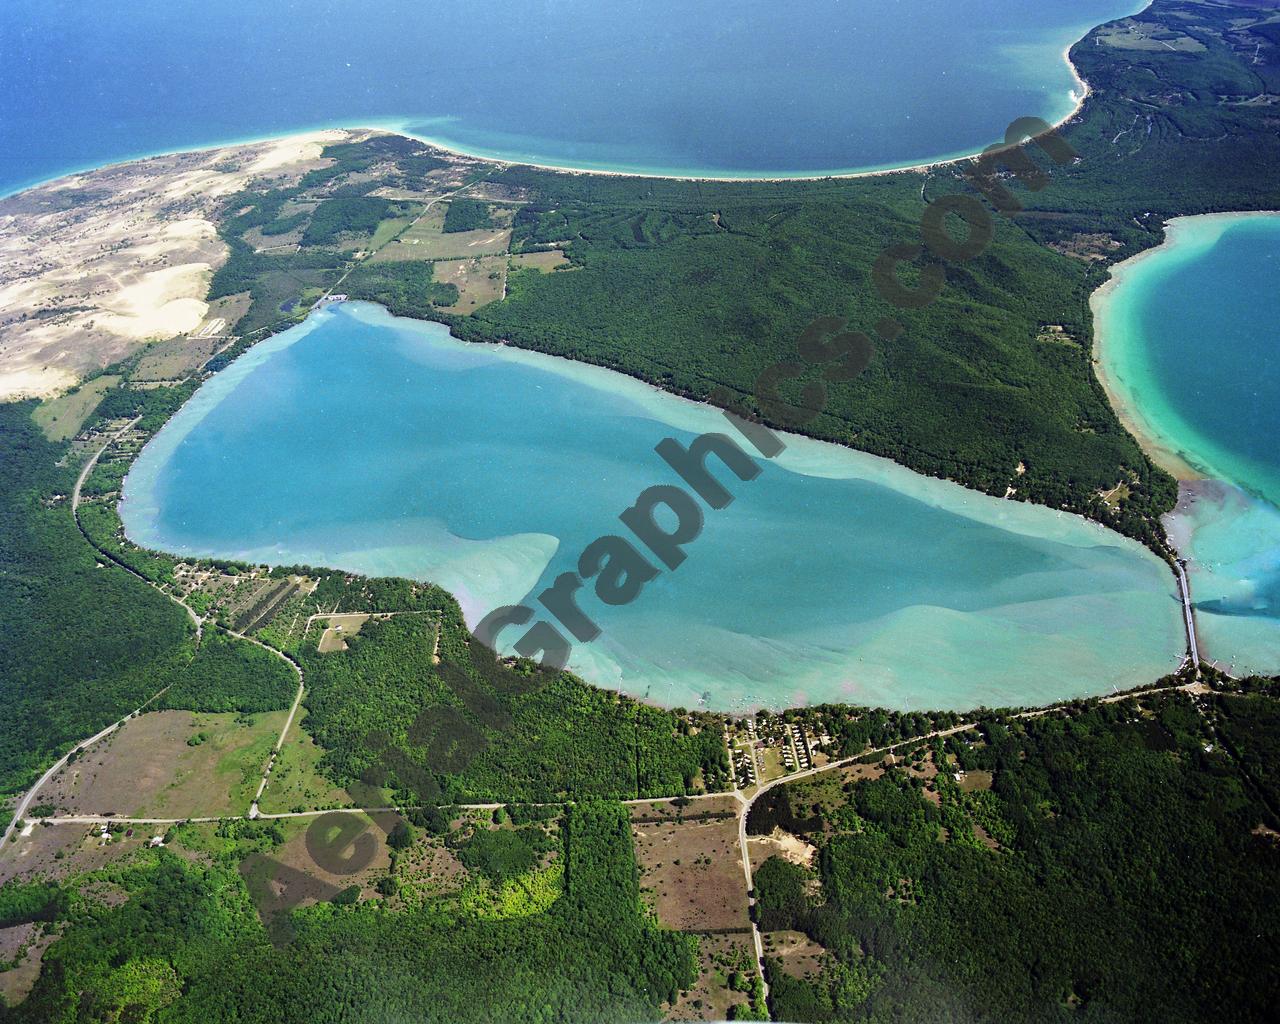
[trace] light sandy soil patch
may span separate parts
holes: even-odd
[[[511,257],[512,264],[518,268],[536,269],[542,272],[550,272],[558,268],[570,265],[565,253],[560,249],[553,250],[516,254]]]
[[[766,957],[779,959],[783,973],[801,979],[816,977],[820,972],[826,951],[821,945],[813,941],[801,932],[786,930],[766,933],[764,939]]]
[[[149,712],[132,720],[63,769],[40,794],[39,801],[57,806],[59,814],[117,814],[122,816],[173,817],[245,814],[272,746],[288,713],[274,712],[242,717],[235,714],[199,714],[183,711]]]
[[[52,929],[45,931],[35,924],[26,924],[0,930],[0,965],[18,958],[16,965],[7,970],[0,971],[0,999],[12,1007],[25,999],[32,989],[39,976],[44,953],[57,937],[57,932]]]
[[[817,853],[817,847],[776,826],[770,836],[752,836],[747,840],[752,863],[753,872],[772,856],[779,856],[792,863],[808,868],[813,866]]]
[[[151,345],[141,359],[133,376],[134,381],[171,381],[180,379],[197,370],[221,349],[232,342],[231,328],[247,311],[251,302],[249,292],[228,296],[210,303],[200,323],[187,334]]]
[[[32,418],[50,441],[66,441],[75,436],[100,402],[105,392],[119,383],[120,377],[106,375],[91,380],[74,391],[44,402],[32,413]]]
[[[210,274],[226,260],[227,250],[216,234],[213,219],[227,197],[267,175],[290,183],[319,163],[323,145],[358,137],[356,132],[324,131],[262,143],[151,158],[63,178],[0,200],[0,402],[25,395],[46,395],[65,388],[89,371],[126,357],[146,341],[165,340],[199,327],[206,313],[205,297]]]
[[[685,931],[708,931],[749,926],[746,886],[738,842],[737,818],[733,816],[700,820],[648,822],[632,820],[633,839],[643,887],[652,891],[658,920],[666,926]]]
[[[986,830],[981,824],[974,822],[972,825],[975,835],[981,843],[989,849],[996,851],[1001,849],[1000,845]]]
[[[33,923],[27,923],[5,928],[0,928],[0,964],[11,960],[16,956],[23,946],[27,945],[37,932],[37,925]]]
[[[458,301],[447,309],[451,312],[470,313],[481,307],[504,297],[507,266],[507,260],[501,255],[460,260],[441,261],[434,264],[433,279],[438,283],[455,285],[459,291]]]

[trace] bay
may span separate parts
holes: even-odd
[[[1114,400],[1155,455],[1183,479],[1180,504],[1168,521],[1172,538],[1189,561],[1199,634],[1210,657],[1238,672],[1280,672],[1280,216],[1260,214],[1184,217],[1171,222],[1165,244],[1113,269],[1113,279],[1094,300],[1101,368]]]
[[[741,0],[731,5],[700,0],[551,0],[482,4],[456,0],[311,0],[304,2],[138,0],[105,6],[72,0],[7,0],[0,12],[0,195],[75,170],[152,154],[324,127],[388,127],[480,155],[574,167],[685,175],[749,176],[808,175],[905,165],[970,153],[999,140],[1011,120],[1033,114],[1054,121],[1070,112],[1080,91],[1063,51],[1095,25],[1139,9],[1136,0],[884,0],[873,2]]]
[[[348,303],[314,312],[304,323],[262,343],[205,385],[143,451],[127,479],[121,511],[128,534],[138,543],[170,551],[280,564],[307,564],[433,580],[457,595],[471,624],[500,604],[529,603],[600,534],[627,533],[617,517],[647,486],[682,482],[653,449],[666,436],[687,446],[698,433],[729,430],[723,415],[610,371],[511,348],[459,343],[440,325],[398,319],[367,303]],[[1139,545],[1075,516],[977,493],[841,447],[790,436],[785,452],[746,482],[717,467],[735,501],[723,510],[706,509],[702,534],[686,546],[687,562],[654,578],[631,605],[609,607],[584,588],[581,607],[604,629],[599,640],[575,646],[570,666],[591,681],[666,705],[736,710],[841,701],[908,709],[1033,704],[1149,682],[1176,666],[1184,649],[1174,581],[1165,564]]]

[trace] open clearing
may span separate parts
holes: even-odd
[[[33,412],[32,417],[48,440],[57,442],[69,440],[76,435],[100,402],[106,391],[118,384],[121,378],[117,376],[100,376],[86,383],[74,391],[44,402]]]
[[[808,868],[813,866],[816,858],[817,850],[815,846],[776,826],[770,836],[751,836],[748,840],[748,847],[752,862],[753,873],[770,857],[778,856],[800,866]]]
[[[516,254],[511,257],[512,264],[518,268],[536,269],[542,272],[550,272],[560,267],[569,265],[569,261],[563,251],[558,249],[553,250]]]
[[[140,381],[155,381],[179,379],[198,369],[229,341],[229,325],[236,323],[248,310],[251,301],[248,291],[215,300],[199,325],[189,334],[151,345],[140,360],[133,379]]]
[[[728,988],[729,975],[736,969],[748,977],[754,972],[752,942],[749,932],[738,934],[699,934],[698,978],[692,987],[674,1003],[666,1019],[683,1021],[694,1020],[721,1021],[731,1019],[730,1006],[745,1005],[749,1002],[746,994]]]
[[[803,979],[809,977],[816,977],[820,972],[823,958],[826,952],[823,947],[799,931],[777,931],[764,934],[765,953],[767,957],[779,959],[783,972],[793,977]]]
[[[453,851],[448,848],[442,838],[424,835],[420,835],[411,847],[400,857],[398,871],[402,886],[398,899],[402,904],[413,905],[426,899],[455,893],[462,888],[468,877],[468,873]]]
[[[443,229],[445,210],[442,204],[437,204],[397,239],[384,246],[372,259],[373,261],[458,259],[505,253],[509,248],[511,232],[508,226],[484,228],[472,231],[445,233]],[[511,213],[499,210],[494,219],[506,212],[508,222]]]
[[[129,722],[64,768],[42,791],[38,801],[58,807],[58,813],[164,817],[205,816],[246,813],[270,750],[288,714],[282,711],[251,715],[194,713],[185,711],[148,712]]]
[[[507,263],[502,255],[469,259],[441,261],[434,264],[433,277],[436,282],[443,284],[454,284],[459,290],[459,300],[449,308],[451,312],[469,313],[491,302],[501,299],[504,294]]]
[[[750,927],[745,880],[738,843],[737,817],[732,815],[699,819],[647,821],[632,814],[632,832],[643,887],[653,892],[655,909],[661,924],[683,931],[712,931]]]
[[[347,650],[346,637],[357,635],[361,628],[370,617],[368,613],[344,613],[327,616],[327,625],[318,643],[318,652],[323,653]]]
[[[287,892],[291,904],[305,906],[332,898],[336,893],[353,885],[360,886],[362,899],[377,895],[373,884],[389,870],[390,859],[386,836],[401,819],[393,813],[375,815],[349,814],[340,816],[353,837],[360,835],[344,853],[352,863],[366,864],[358,870],[347,873],[321,866],[308,850],[307,831],[314,823],[314,819],[288,821],[279,823],[287,838],[285,843],[271,852],[270,859],[285,868],[268,878],[271,869],[262,861],[247,861],[242,865],[251,894],[259,908],[268,907]]]
[[[127,836],[123,830],[110,841],[104,840],[96,826],[70,822],[55,824],[38,823],[29,836],[11,839],[4,858],[0,858],[0,886],[12,879],[52,878],[61,879],[99,869],[116,859],[142,848],[155,832],[147,825],[132,826],[133,836]]]
[[[16,965],[7,970],[0,971],[0,1001],[12,1006],[24,999],[31,991],[39,975],[44,952],[58,935],[54,929],[42,933],[38,925],[30,923],[7,928],[0,929],[0,965],[16,960]]]
[[[352,806],[353,801],[349,793],[331,782],[318,772],[317,765],[324,752],[305,729],[304,724],[307,712],[304,706],[299,712],[277,757],[267,785],[259,801],[260,811],[265,814],[284,813],[311,809]]]

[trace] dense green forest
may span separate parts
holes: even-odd
[[[344,651],[321,654],[309,649],[300,655],[307,679],[307,727],[326,752],[320,765],[338,785],[350,785],[357,780],[395,788],[407,803],[504,800],[531,801],[680,794],[724,787],[729,776],[721,722],[707,715],[700,730],[678,714],[644,706],[624,696],[593,687],[569,673],[544,673],[497,664],[495,674],[485,675],[471,661],[471,642],[457,606],[450,599],[438,616],[403,615],[366,624]],[[438,629],[440,664],[434,661]]]
[[[315,208],[303,236],[303,243],[307,245],[331,245],[340,241],[343,236],[371,235],[384,218],[404,215],[415,209],[412,204],[396,203],[388,200],[367,196],[353,196],[325,200]]]
[[[126,570],[123,565],[155,581],[167,579],[173,563],[170,557],[141,551],[118,538],[119,522],[113,506],[93,503],[80,507],[85,530],[108,554],[98,554],[77,528],[69,497],[78,468],[74,462],[60,466],[68,447],[46,441],[29,417],[32,403],[0,404],[0,604],[7,612],[0,640],[0,780],[0,797],[19,792],[53,759],[164,690],[154,707],[211,711],[258,711],[288,708],[297,689],[296,673],[277,655],[207,625],[198,647],[194,627],[182,608]],[[164,419],[152,408],[133,403],[133,395],[152,396],[171,389],[137,392],[118,389],[106,393],[99,415],[156,415],[156,429]],[[169,408],[163,393],[154,404]],[[124,412],[114,395],[124,392]]]
[[[464,198],[455,198],[449,203],[443,224],[443,232],[450,233],[480,229],[493,226],[487,203]]]
[[[919,754],[970,773],[991,772],[990,789],[963,790],[944,769],[926,799],[925,784],[901,764],[873,780],[821,787],[799,784],[785,788],[789,825],[820,847],[815,871],[774,858],[756,874],[757,918],[765,930],[799,928],[826,948],[830,964],[817,979],[797,979],[770,961],[771,1005],[776,1019],[907,1021],[950,1019],[1002,1022],[1061,1020],[1268,1020],[1280,994],[1280,972],[1272,952],[1280,934],[1280,844],[1257,828],[1280,824],[1258,793],[1253,768],[1222,749],[1215,726],[1224,716],[1202,717],[1187,695],[1163,695],[1021,720],[986,719],[976,732],[937,741]],[[1276,703],[1271,697],[1222,696],[1239,745],[1270,753],[1276,741]],[[757,820],[754,811],[750,829],[767,831],[777,819]]]
[[[495,920],[468,916],[429,901],[417,909],[391,912],[368,903],[329,902],[294,912],[288,942],[273,944],[258,917],[232,852],[210,863],[194,863],[166,851],[142,854],[134,863],[106,869],[95,875],[127,893],[128,901],[110,906],[71,892],[67,931],[45,954],[44,969],[33,993],[13,1010],[0,1009],[0,1020],[46,1024],[90,1020],[286,1022],[413,1021],[458,1024],[473,1021],[583,1022],[656,1019],[661,1005],[693,981],[693,939],[655,927],[642,908],[625,809],[615,804],[587,803],[566,808],[560,828],[565,861],[564,891],[546,911],[529,916]]]
[[[212,626],[206,626],[202,641],[191,663],[176,673],[173,681],[155,707],[196,711],[252,713],[286,709],[292,703],[297,687],[297,675],[293,668],[279,656],[271,651]]]
[[[68,506],[77,468],[57,465],[66,447],[46,442],[29,417],[33,403],[0,404],[0,605],[5,611],[0,641],[0,795],[23,790],[50,761],[152,696],[172,672],[189,660],[194,630],[182,609],[113,565],[104,565],[78,531]]]
[[[456,284],[433,282],[433,267],[429,262],[405,262],[364,263],[351,273],[343,285],[351,297],[380,303],[397,316],[421,311],[423,302],[438,306],[450,306],[457,302],[459,294]]]

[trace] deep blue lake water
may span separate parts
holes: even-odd
[[[1030,114],[1055,120],[1071,110],[1074,82],[1061,52],[1094,25],[1139,9],[1139,0],[800,0],[794,2],[681,0],[532,0],[520,3],[402,0],[267,2],[252,0],[133,0],[118,5],[68,0],[5,0],[0,18],[0,194],[66,172],[141,155],[325,126],[392,125],[467,151],[561,165],[724,175],[800,174],[901,165],[974,151],[999,139],[1010,120]]]
[[[166,550],[286,564],[304,563],[433,580],[459,596],[471,624],[498,605],[518,603],[574,567],[584,546],[602,534],[627,532],[617,517],[649,485],[682,482],[653,451],[657,441],[727,429],[723,415],[608,371],[509,348],[460,344],[439,325],[394,319],[378,307],[354,303],[314,313],[305,323],[260,344],[202,388],[142,453],[126,482],[122,516],[133,539]],[[735,499],[725,510],[707,510],[703,533],[687,546],[687,562],[649,582],[634,603],[610,608],[585,589],[580,604],[605,630],[594,643],[577,645],[571,665],[591,681],[671,705],[740,709],[837,700],[901,708],[1036,704],[1150,681],[1176,666],[1184,646],[1172,574],[1147,550],[1092,523],[1048,509],[989,497],[838,446],[796,438],[750,482],[718,472]]]

